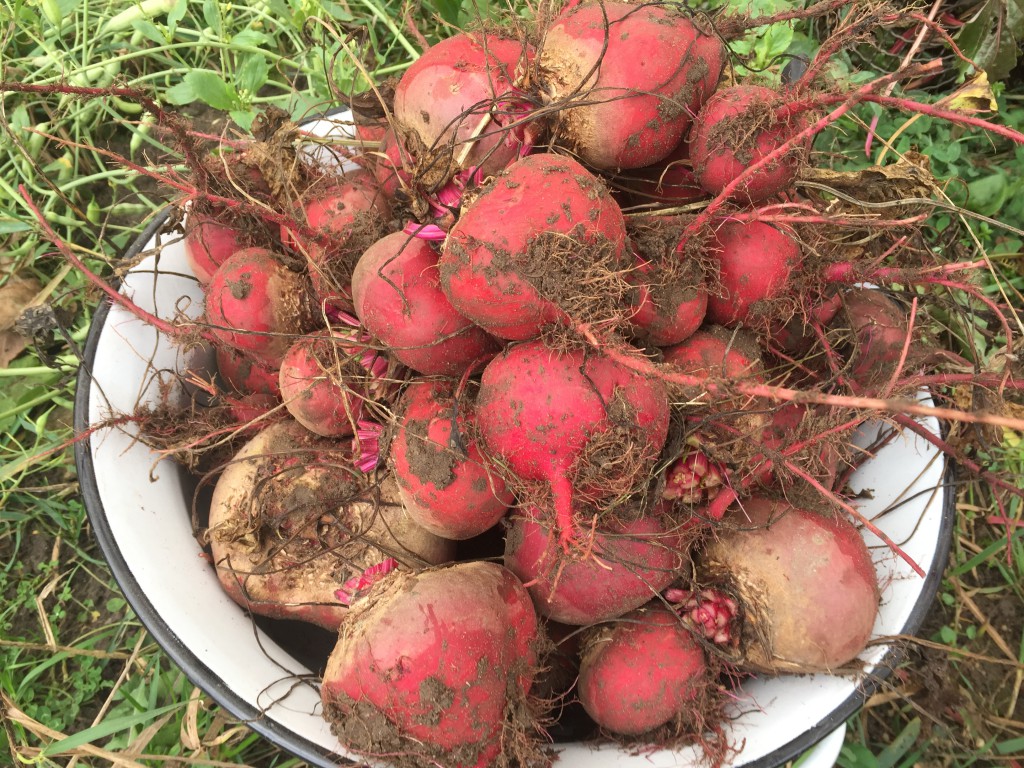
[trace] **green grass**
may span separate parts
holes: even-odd
[[[0,372],[0,703],[6,714],[0,736],[0,762],[45,766],[104,765],[120,754],[124,765],[245,765],[290,768],[301,764],[227,717],[173,667],[128,608],[98,551],[77,493],[70,444],[74,375],[97,295],[42,236],[20,192],[23,186],[58,234],[103,275],[112,275],[122,251],[167,196],[95,149],[107,147],[140,163],[176,161],[147,115],[132,100],[10,93],[3,97],[3,151],[0,165],[0,291],[17,279],[33,279],[47,312],[38,314],[30,346]],[[436,0],[433,6],[406,7],[396,0],[267,0],[255,4],[206,1],[0,0],[0,79],[23,84],[142,88],[198,119],[209,130],[225,130],[225,116],[245,128],[260,109],[276,105],[298,119],[333,105],[374,78],[398,74],[417,54],[419,43],[403,21],[407,12],[427,39],[438,39],[447,23],[466,23],[475,13],[452,0]],[[870,706],[851,720],[841,766],[977,765],[1021,759],[1024,753],[1022,704],[1024,528],[1019,500],[1007,502],[1008,527],[985,521],[998,512],[990,489],[964,478],[950,567],[924,638]],[[922,118],[900,134],[897,151],[924,145],[953,200],[974,212],[1024,227],[1024,181],[1009,168],[1024,166],[1024,151]],[[973,221],[976,243],[996,264],[982,284],[989,294],[1004,292],[1021,306],[1021,235]],[[741,43],[752,68],[778,75],[785,54],[810,51],[814,29],[777,27]],[[1010,434],[1001,446],[980,444],[965,430],[966,449],[1005,476],[1024,476],[1024,442]],[[843,122],[817,144],[862,165],[867,108]],[[1002,120],[1024,127],[1024,94],[997,83]],[[990,357],[1006,339],[980,333],[952,335],[949,342]],[[906,119],[886,116],[877,134],[891,136]],[[846,58],[841,63],[852,72],[876,62]],[[954,225],[953,217],[938,218],[936,230]],[[762,2],[761,12],[781,5]]]

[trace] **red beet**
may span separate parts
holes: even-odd
[[[746,332],[731,332],[723,328],[707,327],[693,334],[683,342],[664,350],[664,362],[678,367],[683,373],[721,378],[763,380],[763,365],[756,340]]]
[[[533,519],[541,513],[536,509],[528,509],[525,517],[517,517],[506,538],[505,565],[526,583],[539,613],[555,621],[575,625],[587,625],[617,617],[646,603],[679,577],[680,571],[688,561],[685,538],[668,521],[652,516],[597,526],[590,555],[582,560],[566,556],[559,546],[555,532]]]
[[[281,227],[281,238],[285,246],[297,251],[306,258],[313,290],[323,308],[327,310],[351,311],[351,281],[353,268],[363,250],[383,234],[391,210],[387,199],[370,172],[359,170],[345,175],[339,182],[328,189],[313,189],[312,196],[304,208],[305,223],[322,237],[326,243],[305,238],[285,226]]]
[[[277,368],[294,337],[314,327],[315,314],[308,300],[308,284],[304,276],[288,269],[274,253],[266,249],[252,248],[235,253],[218,268],[206,289],[206,318],[214,335],[224,344],[254,357],[270,368]]]
[[[336,437],[353,435],[364,408],[365,401],[380,397],[387,386],[384,376],[388,365],[385,354],[366,349],[353,340],[351,332],[324,330],[300,339],[287,351],[281,364],[279,381],[282,400],[293,418],[311,431],[323,436]]]
[[[538,756],[539,748],[529,740],[529,725],[519,721],[535,672],[538,625],[532,605],[520,582],[508,571],[494,563],[474,562],[413,574],[395,574],[374,586],[366,598],[353,604],[340,629],[339,640],[327,664],[321,690],[325,716],[344,745],[358,752],[373,756],[401,754],[410,765],[474,768],[503,764],[514,756]]]
[[[497,341],[482,329],[458,313],[440,287],[437,251],[426,241],[398,231],[378,241],[367,249],[357,263],[352,276],[352,293],[355,312],[368,332],[387,346],[391,356],[421,374],[458,376],[472,363],[491,358],[500,349]]]
[[[888,383],[901,359],[909,330],[907,314],[901,306],[880,290],[861,288],[850,290],[843,295],[842,302],[843,309],[829,325],[830,338],[835,340],[849,362],[844,373],[852,389],[859,393],[877,394],[879,389]]]
[[[236,454],[220,476],[212,496],[208,532],[213,560],[222,586],[233,600],[255,614],[306,621],[334,630],[347,609],[335,592],[348,580],[391,555],[403,566],[412,567],[449,560],[453,552],[452,543],[431,534],[414,524],[403,511],[393,484],[387,483],[378,491],[351,468],[352,458],[348,448],[316,436],[291,420],[265,427]]]
[[[726,221],[717,228],[708,252],[716,261],[719,270],[718,291],[711,290],[708,305],[708,318],[710,322],[728,326],[746,323],[759,313],[771,314],[768,308],[760,303],[785,295],[791,273],[801,260],[800,247],[791,236],[772,226],[761,222]]]
[[[543,327],[581,313],[592,321],[623,312],[617,298],[604,296],[608,277],[627,271],[623,214],[608,193],[605,185],[571,158],[539,153],[519,160],[480,193],[449,232],[440,261],[441,285],[457,311],[499,338],[519,340],[537,337]],[[605,284],[590,282],[594,301],[578,306],[568,303],[580,296],[579,284],[592,274],[607,279]]]
[[[636,269],[629,277],[636,286],[636,294],[632,302],[633,313],[629,319],[636,337],[647,344],[661,347],[679,344],[698,330],[705,318],[709,298],[703,268],[691,255],[671,249],[667,254],[655,238],[654,243],[638,242],[635,237],[632,242],[638,252]]]
[[[519,157],[522,146],[522,129],[504,129],[494,116],[505,112],[517,66],[527,57],[527,49],[518,41],[478,32],[462,32],[443,40],[427,49],[404,73],[395,91],[394,114],[405,147],[416,160],[420,181],[428,188],[439,187],[460,170],[476,166],[486,175],[494,174]]]
[[[708,543],[700,575],[704,583],[723,584],[739,599],[745,619],[741,640],[745,668],[771,673],[788,672],[833,671],[852,660],[864,649],[870,637],[878,608],[879,590],[871,556],[856,528],[844,518],[796,508],[787,503],[758,497],[743,502],[742,509],[728,513],[722,522],[733,529],[723,530]]]
[[[659,606],[638,610],[607,626],[597,629],[586,638],[582,651],[578,691],[581,702],[589,715],[603,728],[616,734],[637,736],[678,719],[687,730],[703,720],[704,697],[711,683],[702,648],[675,614]]]
[[[565,11],[546,32],[538,55],[539,83],[553,103],[570,107],[557,112],[559,134],[584,162],[598,169],[637,168],[663,159],[678,145],[694,114],[718,81],[725,55],[719,39],[698,29],[691,20],[664,5],[610,2],[587,2]]]
[[[514,497],[480,452],[474,434],[474,405],[467,393],[456,401],[453,384],[443,381],[419,381],[410,383],[402,397],[396,431],[390,442],[390,461],[409,515],[425,528],[449,539],[464,540],[480,534],[497,524],[514,501]]]
[[[688,158],[688,146],[685,141],[680,144],[681,150],[677,149],[660,163],[625,172],[615,177],[614,182],[615,186],[625,191],[630,205],[637,206],[659,205],[664,206],[680,206],[705,199],[707,194],[697,181]]]
[[[218,371],[230,389],[239,394],[269,395],[278,399],[280,395],[279,376],[278,369],[272,368],[229,347],[217,346],[216,355]]]
[[[667,393],[662,381],[649,379],[597,352],[578,350],[557,351],[538,341],[509,346],[485,368],[477,401],[477,416],[480,434],[489,452],[521,481],[542,481],[550,486],[561,545],[566,546],[576,537],[575,509],[576,497],[599,502],[631,491],[650,472],[667,436],[669,411]]]
[[[217,268],[232,255],[244,247],[243,232],[236,226],[225,222],[229,218],[223,210],[207,214],[193,212],[189,214],[184,241],[187,259],[194,275],[199,282],[204,285],[208,284]]]
[[[697,180],[707,192],[717,195],[743,171],[775,150],[806,127],[806,120],[802,115],[782,116],[781,111],[785,101],[783,95],[763,86],[742,84],[718,90],[704,105],[695,118],[689,141],[689,150]],[[778,159],[771,162],[757,171],[730,196],[734,199],[744,203],[759,203],[791,187],[806,153],[803,144],[799,144]]]

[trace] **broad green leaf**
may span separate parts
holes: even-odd
[[[987,0],[970,20],[962,26],[957,36],[957,44],[968,57],[973,58],[976,54],[983,38],[987,36],[992,27],[992,22],[995,15],[999,0]]]
[[[173,8],[168,12],[167,19],[167,23],[169,35],[173,36],[176,30],[177,23],[186,15],[189,0],[177,0]]]
[[[232,37],[232,43],[240,46],[261,47],[270,43],[271,39],[266,34],[254,29],[245,29]]]
[[[229,113],[231,118],[244,130],[249,131],[254,120],[257,114],[256,112],[247,110],[234,110]]]
[[[227,111],[239,107],[239,100],[234,88],[230,85],[217,73],[210,70],[199,69],[190,71],[183,79],[190,84],[197,99],[216,109]]]
[[[218,3],[214,0],[206,0],[203,4],[203,17],[206,25],[212,29],[218,36],[222,35],[222,19]]]
[[[270,70],[270,65],[264,56],[252,53],[244,58],[235,73],[235,87],[240,92],[246,92],[251,96],[256,95],[259,90],[267,81]]]
[[[968,197],[966,205],[968,209],[984,215],[991,216],[998,212],[1005,203],[1011,192],[1011,187],[1005,174],[997,172],[971,182],[968,186]]]
[[[971,19],[962,27],[957,37],[958,44],[965,54],[974,61],[977,67],[987,72],[993,82],[1004,79],[1015,66],[1018,59],[1020,42],[1024,39],[1024,0],[986,0]],[[961,65],[962,71],[968,65]]]
[[[190,104],[198,98],[192,86],[186,79],[165,91],[164,98],[168,103],[178,105],[185,105]]]

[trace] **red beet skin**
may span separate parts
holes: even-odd
[[[550,484],[559,538],[566,549],[575,537],[575,495],[582,494],[592,500],[603,500],[628,490],[628,486],[651,468],[667,437],[669,414],[668,397],[664,385],[590,350],[557,351],[538,341],[509,346],[485,368],[477,401],[477,417],[480,434],[491,455],[497,457],[519,480],[542,481]],[[622,476],[622,466],[630,463],[638,477]],[[615,451],[614,460],[594,452],[602,449]],[[601,470],[601,462],[608,461],[610,469]],[[578,487],[585,476],[585,487]]]
[[[736,85],[718,90],[707,102],[696,116],[690,136],[689,150],[697,180],[707,192],[717,195],[747,168],[764,158],[806,127],[806,119],[802,116],[780,119],[772,113],[784,107],[784,98],[772,89],[755,85]],[[791,187],[805,154],[802,144],[798,145],[778,159],[763,166],[737,188],[730,198],[742,203],[759,203]]]
[[[308,240],[285,226],[281,227],[281,239],[285,246],[297,251],[307,259],[312,289],[324,310],[351,311],[351,274],[358,255],[348,243],[354,224],[362,217],[376,217],[383,221],[390,217],[390,204],[374,178],[368,171],[360,170],[348,174],[332,188],[315,190],[315,197],[306,203],[304,210],[305,223],[323,238],[324,242]],[[366,244],[358,244],[358,251]]]
[[[776,228],[765,223],[728,221],[719,225],[709,251],[719,266],[719,292],[711,291],[708,304],[707,317],[710,322],[728,326],[743,324],[757,308],[758,302],[785,295],[791,274],[801,261],[800,247],[793,238]]]
[[[270,368],[277,368],[294,335],[300,334],[312,327],[314,319],[308,303],[308,286],[305,277],[288,269],[273,252],[265,249],[251,248],[235,253],[219,267],[206,287],[206,317],[212,332],[223,344],[254,357]]]
[[[503,751],[513,748],[524,729],[511,720],[530,690],[534,674],[538,622],[526,591],[516,577],[496,563],[474,562],[413,574],[395,574],[373,588],[365,599],[354,604],[342,624],[337,645],[328,662],[321,690],[325,716],[345,746],[368,755],[403,753],[418,755],[419,764],[469,768],[496,765]]]
[[[497,524],[514,500],[513,496],[483,457],[477,445],[472,425],[475,420],[474,406],[467,392],[456,402],[451,381],[417,381],[409,385],[402,397],[397,430],[390,444],[391,463],[408,515],[427,530],[450,539],[463,540],[480,534]]]
[[[553,620],[567,624],[583,626],[617,617],[648,602],[676,579],[688,556],[682,549],[683,544],[680,536],[654,516],[597,529],[591,555],[583,560],[567,558],[559,548],[555,533],[533,519],[518,517],[507,535],[505,564],[527,585],[539,613]],[[534,509],[527,512],[537,516],[538,510]]]
[[[388,347],[389,354],[419,373],[426,375],[459,376],[472,362],[493,357],[500,348],[496,340],[457,312],[440,287],[437,252],[427,241],[399,232],[387,236],[367,249],[357,262],[352,278],[352,292],[355,311],[366,330]]]
[[[542,153],[523,158],[483,189],[449,232],[439,263],[442,287],[457,311],[499,338],[517,340],[536,338],[544,326],[569,318],[550,294],[545,295],[538,287],[554,258],[541,246],[537,236],[543,233],[546,247],[573,244],[563,258],[578,259],[582,270],[593,259],[591,249],[611,248],[612,260],[626,268],[625,227],[622,214],[603,183],[570,158]],[[578,283],[570,288],[578,293]]]
[[[279,374],[280,393],[285,406],[294,419],[314,433],[328,437],[352,436],[363,411],[365,401],[379,396],[386,383],[374,376],[373,369],[387,367],[383,353],[375,353],[355,343],[342,331],[323,330],[297,340],[285,354]]]
[[[707,668],[701,647],[675,614],[661,607],[652,607],[632,612],[610,626],[599,629],[588,637],[582,653],[578,691],[583,707],[599,726],[615,733],[632,736],[642,734],[680,717],[690,722],[700,722],[699,702],[707,685]]]
[[[212,214],[189,213],[188,225],[184,241],[187,259],[197,280],[204,285],[208,284],[217,268],[232,255],[243,248],[243,234],[237,227],[224,223],[229,217],[223,210]]]
[[[502,113],[502,108],[494,109],[496,102],[506,107],[517,67],[529,52],[519,41],[481,33],[458,33],[430,47],[403,75],[395,91],[394,115],[406,140],[406,148],[420,163],[430,177],[438,171],[440,184],[459,169],[478,165],[486,176],[497,172],[518,158],[522,143],[522,129],[505,130],[493,116]],[[433,152],[447,153],[434,163],[429,162]],[[466,151],[465,161],[451,166],[452,155],[457,160]]]
[[[660,5],[607,2],[584,3],[562,14],[546,32],[538,57],[540,85],[556,104],[574,104],[574,99],[586,103],[558,112],[559,129],[566,142],[584,162],[598,169],[637,168],[662,160],[678,145],[694,114],[718,81],[725,55],[718,38],[700,32],[688,18]]]
[[[743,332],[734,333],[721,328],[707,327],[698,331],[679,344],[668,348],[664,352],[664,363],[678,367],[682,373],[705,376],[709,378],[724,377],[735,379],[748,379],[764,382],[764,367],[756,340]]]
[[[637,267],[630,279],[638,287],[630,321],[635,335],[648,344],[661,347],[679,344],[694,334],[701,326],[705,318],[709,298],[700,266],[687,254],[679,254],[673,258],[681,260],[687,259],[691,262],[683,266],[671,265],[638,257]]]
[[[701,566],[707,583],[726,583],[737,597],[747,618],[742,640],[746,668],[770,673],[789,672],[832,671],[854,659],[864,649],[871,635],[879,603],[879,589],[872,558],[857,529],[847,519],[796,508],[785,502],[756,497],[745,501],[741,509],[726,515],[716,537],[710,540]]]

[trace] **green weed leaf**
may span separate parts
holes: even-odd
[[[230,85],[217,73],[210,70],[193,70],[185,75],[182,83],[171,88],[166,93],[165,98],[172,104],[183,105],[199,100],[218,110],[228,111],[240,107],[240,101],[234,88]]]
[[[235,74],[235,85],[239,92],[246,92],[251,95],[256,95],[259,90],[268,80],[270,69],[270,65],[264,56],[254,54],[246,56],[238,67]]]
[[[879,768],[891,768],[913,747],[920,735],[922,724],[920,718],[914,718],[907,725],[892,741],[889,745],[878,754],[877,761]]]
[[[1004,79],[1016,65],[1019,54],[1019,47],[1024,38],[1024,0],[987,0],[961,29],[957,39],[959,46],[989,77],[992,82]]]
[[[262,47],[267,45],[272,41],[267,35],[257,30],[251,29],[245,29],[232,37],[231,43],[239,46],[258,47]]]
[[[168,12],[167,19],[167,23],[169,35],[173,36],[176,30],[177,24],[186,15],[189,0],[178,0],[172,9]]]
[[[249,131],[252,123],[255,119],[256,113],[252,111],[244,110],[234,110],[229,113],[232,120],[240,126],[244,130]]]
[[[136,714],[103,721],[94,726],[60,740],[50,743],[39,753],[40,757],[71,751],[81,746],[153,720],[162,715],[185,707],[185,701]]]
[[[445,21],[454,25],[458,24],[461,6],[460,0],[430,0],[431,4]]]
[[[966,205],[968,209],[984,215],[992,215],[1000,210],[1007,200],[1014,186],[1010,184],[1005,174],[997,172],[968,183],[968,197]]]

